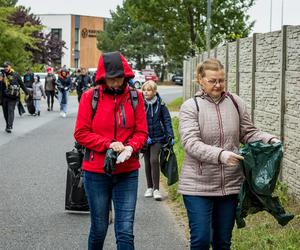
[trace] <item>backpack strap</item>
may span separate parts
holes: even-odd
[[[198,113],[199,111],[199,107],[196,96],[193,97],[193,98],[196,105],[197,111]]]
[[[131,104],[135,113],[136,109],[136,108],[138,104],[138,93],[136,89],[134,89],[130,88],[130,92]]]
[[[238,105],[236,101],[231,93],[227,92],[228,97],[229,96],[233,103],[236,108],[239,115],[240,118],[240,113]]]
[[[99,87],[95,87],[93,91],[92,104],[92,121],[96,113],[99,99]]]

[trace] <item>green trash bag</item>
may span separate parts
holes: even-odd
[[[178,180],[178,166],[176,156],[173,150],[173,146],[168,143],[161,145],[159,156],[159,160],[161,171],[163,174],[167,179],[167,185],[169,186],[175,184]]]
[[[242,168],[245,176],[245,180],[241,187],[238,198],[239,202],[237,207],[236,218],[237,227],[241,228],[246,226],[244,219],[248,214],[253,214],[263,210],[266,211],[276,218],[279,224],[283,226],[287,224],[295,216],[285,212],[278,198],[272,196],[280,170],[280,164],[283,154],[281,143],[271,144],[265,144],[261,141],[257,141],[245,145],[240,151],[241,156],[243,156],[244,160],[240,162]]]

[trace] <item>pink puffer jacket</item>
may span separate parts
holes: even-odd
[[[275,136],[260,131],[253,125],[247,112],[245,103],[239,96],[232,94],[233,97],[238,107],[238,111],[228,93],[224,93],[217,104],[205,93],[201,90],[195,94],[199,108],[199,113],[193,98],[186,100],[181,107],[179,117],[179,130],[183,147],[185,151],[185,156],[180,177],[178,192],[185,195],[212,196],[221,196],[238,193],[243,179],[243,174],[239,166],[228,166],[224,165],[219,162],[219,156],[222,150],[226,150],[238,153],[240,143],[244,143],[260,140],[266,143]]]

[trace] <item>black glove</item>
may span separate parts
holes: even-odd
[[[110,174],[114,171],[115,171],[116,167],[115,168],[117,157],[118,157],[118,153],[111,149],[108,149],[106,152],[105,160],[104,165],[104,169],[105,173]]]

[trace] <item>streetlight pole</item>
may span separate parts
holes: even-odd
[[[270,0],[270,33],[272,30],[272,0]]]
[[[283,26],[283,22],[284,10],[284,0],[282,0],[281,13],[281,28]]]
[[[206,43],[207,45],[207,49],[208,57],[210,57],[210,48],[211,46],[210,44],[211,40],[210,42],[211,30],[211,0],[207,0],[207,39]]]

